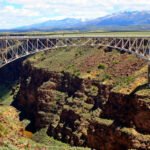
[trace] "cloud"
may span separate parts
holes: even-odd
[[[91,19],[107,15],[108,14],[115,13],[121,11],[146,10],[150,10],[150,1],[146,0],[93,0],[0,0],[0,28],[10,28],[20,26],[22,26],[52,19],[74,18],[89,19]]]

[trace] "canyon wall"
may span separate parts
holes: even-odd
[[[87,79],[80,79],[80,78],[65,72],[51,72],[46,70],[34,68],[29,62],[24,64],[21,73],[21,84],[20,89],[13,104],[16,107],[22,111],[23,117],[26,117],[30,119],[32,123],[32,129],[38,130],[46,127],[48,128],[47,133],[57,139],[75,146],[79,146],[90,147],[99,150],[146,149],[150,149],[150,96],[141,96],[134,94],[128,95],[112,92],[112,86],[108,85],[104,85],[99,81]]]

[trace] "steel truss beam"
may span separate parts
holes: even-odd
[[[54,49],[62,47],[69,47],[74,46],[78,47],[87,45],[97,47],[101,46],[114,48],[119,50],[128,52],[148,61],[150,61],[150,38],[148,37],[142,38],[138,37],[132,38],[134,37],[125,38],[127,37],[120,37],[116,38],[110,37],[69,37],[63,38],[39,37],[24,37],[20,36],[22,37],[0,37],[0,67],[17,59],[37,52],[46,50],[50,49]]]

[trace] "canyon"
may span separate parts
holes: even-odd
[[[31,120],[31,125],[30,123],[31,130],[35,132],[43,128],[47,128],[47,134],[57,139],[74,146],[90,147],[90,148],[103,150],[138,149],[150,149],[150,107],[149,94],[133,91],[129,93],[118,92],[114,90],[114,86],[109,84],[105,84],[99,80],[88,78],[80,78],[80,77],[64,71],[60,72],[36,67],[29,61],[28,61],[22,65],[20,89],[13,104],[17,109],[21,110],[23,115],[27,118]]]

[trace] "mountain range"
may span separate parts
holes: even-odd
[[[131,12],[122,12],[109,15],[102,17],[96,19],[83,21],[80,19],[68,18],[61,20],[51,20],[37,24],[21,27],[9,30],[7,31],[16,31],[20,32],[27,31],[84,31],[103,30],[108,30],[112,31],[123,30],[150,30],[150,11],[135,11]]]

